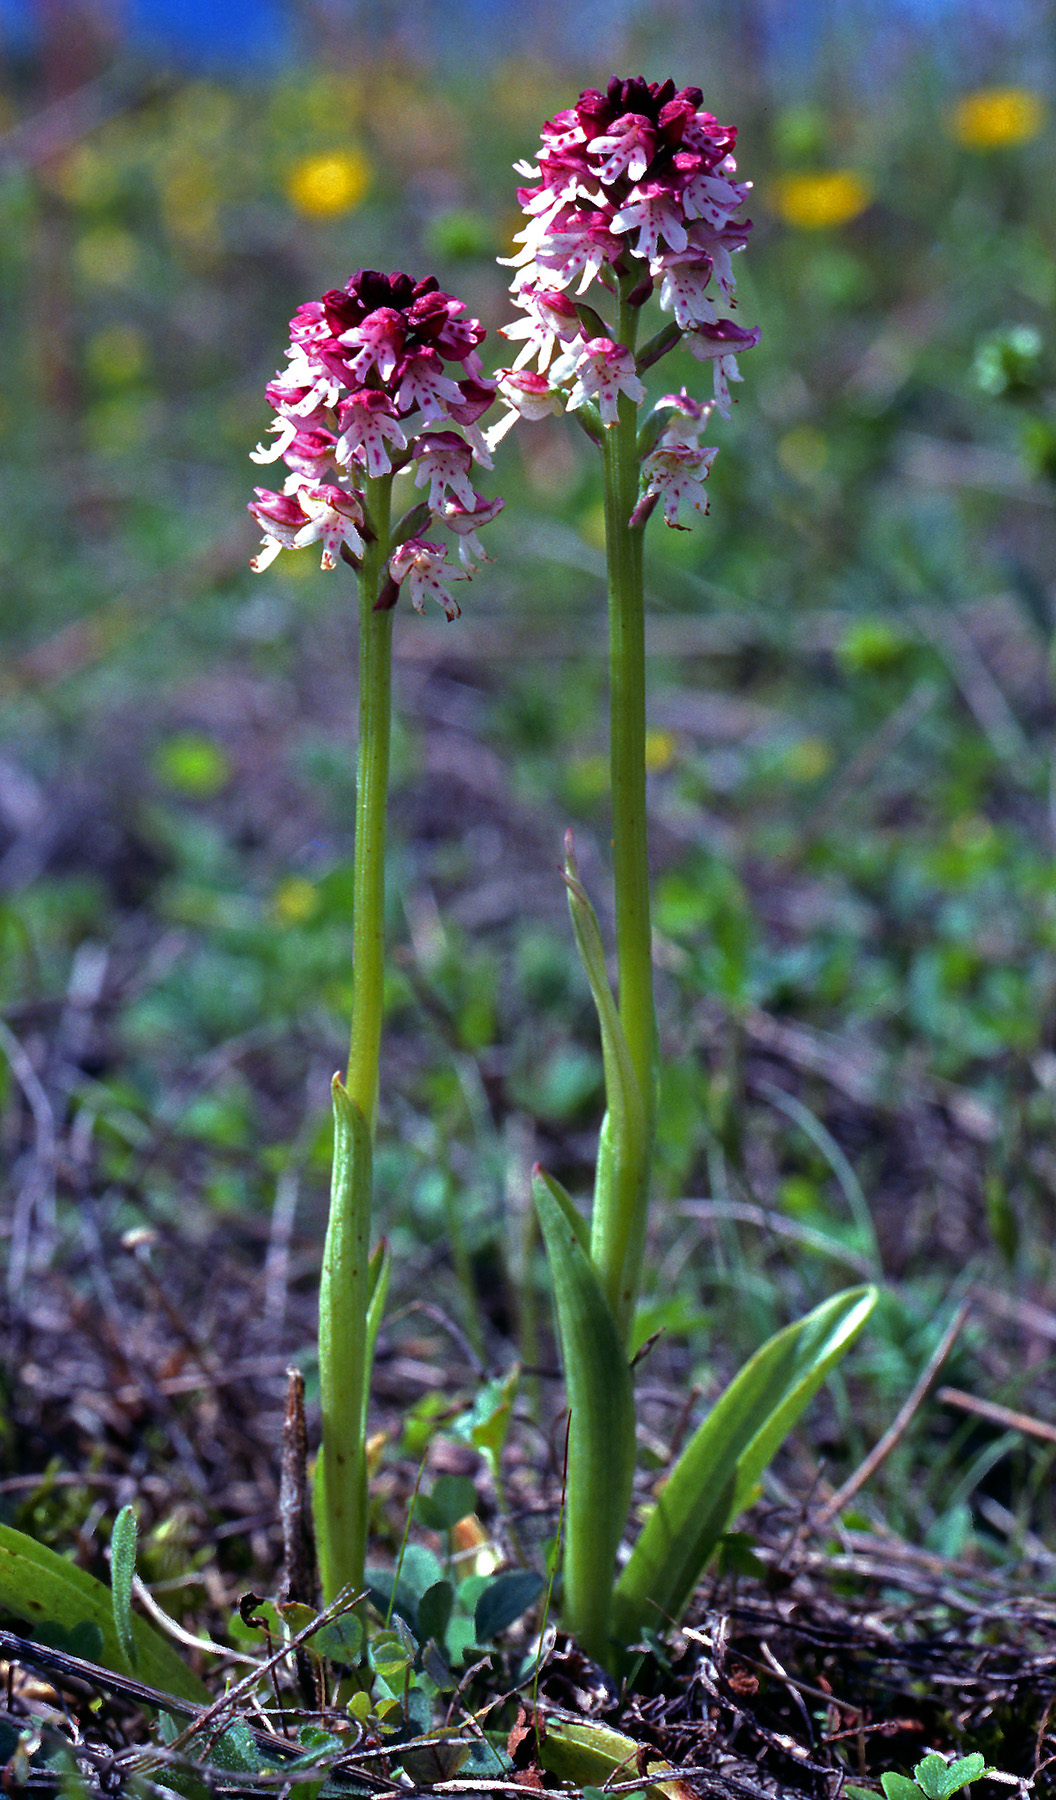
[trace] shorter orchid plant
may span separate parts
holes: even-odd
[[[313,1507],[323,1592],[328,1602],[345,1586],[362,1592],[367,1523],[366,1414],[374,1346],[389,1277],[386,1252],[370,1253],[373,1148],[377,1113],[384,982],[384,905],[393,611],[403,590],[419,612],[433,599],[451,620],[461,612],[451,584],[469,579],[485,556],[476,531],[495,517],[504,502],[480,496],[471,481],[474,464],[492,467],[477,421],[492,403],[496,385],[484,377],[477,350],[485,331],[432,277],[415,283],[407,274],[360,271],[340,290],[300,307],[291,322],[287,364],[266,390],[276,413],[273,444],[253,453],[259,463],[282,458],[290,472],[281,493],[260,489],[250,508],[266,533],[253,567],[265,569],[282,550],[322,542],[322,569],[335,569],[339,556],[358,572],[360,597],[358,752],[354,871],[351,1041],[346,1080],[333,1080],[335,1134],[331,1202],[321,1278],[319,1343],[322,1433]],[[393,480],[405,469],[427,494],[392,523]],[[448,557],[453,538],[458,562]]]

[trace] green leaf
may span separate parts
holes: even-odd
[[[686,1446],[662,1490],[616,1586],[613,1616],[615,1634],[624,1641],[631,1641],[644,1627],[678,1621],[719,1539],[747,1503],[761,1475],[823,1381],[860,1332],[877,1301],[876,1289],[864,1285],[837,1295],[771,1338],[740,1370]]]
[[[110,1548],[111,1594],[114,1627],[120,1645],[130,1668],[136,1668],[136,1648],[132,1627],[131,1594],[132,1584],[135,1573],[138,1524],[134,1508],[129,1504],[119,1511],[113,1526]]]
[[[53,1620],[69,1634],[87,1626],[98,1631],[101,1640],[97,1661],[119,1673],[132,1672],[115,1627],[111,1594],[101,1582],[48,1548],[11,1527],[0,1524],[0,1608],[36,1628],[42,1621]],[[136,1673],[143,1682],[186,1699],[207,1704],[211,1697],[207,1689],[190,1671],[174,1649],[146,1621],[132,1615],[130,1625],[137,1660]]]
[[[448,1474],[439,1477],[428,1495],[419,1494],[416,1504],[416,1512],[419,1522],[429,1530],[449,1532],[460,1520],[475,1512],[477,1504],[476,1488],[468,1477]]]
[[[454,1420],[450,1428],[453,1435],[477,1448],[484,1457],[493,1480],[501,1484],[501,1457],[512,1416],[513,1405],[520,1376],[519,1366],[514,1365],[505,1376],[488,1382],[478,1392],[471,1408]]]
[[[391,1626],[378,1632],[371,1638],[369,1646],[371,1664],[377,1675],[393,1689],[402,1681],[404,1673],[414,1662],[417,1651],[415,1640],[401,1618],[395,1617]]]
[[[454,1604],[454,1590],[451,1582],[442,1579],[425,1591],[418,1603],[416,1623],[416,1633],[420,1643],[424,1643],[431,1639],[443,1647]]]
[[[537,1170],[532,1190],[550,1267],[569,1408],[564,1570],[564,1620],[587,1654],[603,1661],[609,1656],[609,1616],[615,1559],[628,1514],[635,1462],[635,1418],[632,1379],[620,1333],[593,1266],[556,1190]]]
[[[561,1212],[565,1223],[569,1228],[583,1252],[589,1257],[590,1243],[590,1230],[588,1222],[580,1212],[568,1192],[557,1179],[538,1166],[533,1172],[533,1183],[542,1183]]]
[[[459,1726],[433,1728],[424,1739],[420,1739],[401,1753],[400,1760],[403,1770],[417,1788],[428,1787],[435,1783],[450,1780],[459,1774],[468,1759],[469,1747],[464,1741],[458,1742]]]
[[[915,1766],[914,1775],[916,1783],[928,1800],[947,1800],[964,1786],[988,1773],[983,1756],[977,1752],[950,1763],[936,1753],[929,1753]]]
[[[307,1647],[327,1660],[354,1668],[359,1660],[363,1643],[363,1623],[354,1611],[348,1611],[330,1620],[307,1640]]]
[[[416,1619],[419,1603],[428,1590],[444,1580],[444,1570],[438,1558],[426,1545],[411,1542],[405,1546],[398,1571],[369,1567],[364,1572],[370,1600],[382,1617],[413,1624]]]
[[[887,1800],[922,1800],[922,1791],[915,1782],[908,1777],[892,1771],[886,1771],[880,1777],[883,1790]]]
[[[543,1577],[537,1572],[529,1570],[513,1570],[490,1579],[477,1600],[474,1616],[475,1634],[480,1643],[492,1642],[528,1609],[536,1600],[544,1585]]]
[[[607,1107],[612,1129],[620,1143],[643,1141],[645,1132],[645,1120],[642,1098],[619,1012],[608,979],[604,946],[596,916],[579,876],[569,833],[566,837],[566,854],[563,875],[566,884],[573,927],[582,963],[587,976],[598,1017],[602,1046]]]
[[[244,1723],[237,1721],[230,1726],[213,1742],[207,1752],[209,1762],[222,1769],[247,1773],[260,1773],[264,1766],[263,1758],[250,1730]],[[188,1742],[188,1748],[192,1751],[198,1740],[193,1736]],[[203,1751],[208,1741],[208,1733],[203,1739]]]
[[[537,1737],[537,1759],[545,1770],[584,1789],[640,1776],[648,1800],[691,1800],[693,1789],[677,1777],[669,1764],[653,1746],[642,1743],[597,1720],[548,1715]]]

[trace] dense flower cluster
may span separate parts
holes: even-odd
[[[291,322],[287,364],[265,390],[275,413],[271,446],[258,445],[252,456],[259,464],[282,459],[291,471],[280,494],[261,488],[249,508],[266,533],[253,569],[264,570],[282,550],[322,542],[322,568],[333,569],[339,555],[356,565],[373,534],[364,482],[416,464],[415,485],[428,493],[395,530],[384,599],[388,604],[404,582],[418,611],[433,597],[451,619],[460,612],[447,584],[468,578],[484,555],[475,530],[492,519],[504,503],[477,494],[470,477],[474,461],[490,469],[490,454],[477,422],[492,403],[497,386],[484,376],[477,351],[485,329],[431,277],[417,282],[401,272],[358,271],[344,288],[300,307]],[[441,525],[457,541],[458,565],[448,564],[448,545],[425,536],[432,525]]]
[[[502,336],[523,342],[512,369],[499,372],[499,389],[509,411],[488,436],[495,443],[518,417],[537,418],[552,410],[578,411],[596,428],[614,425],[621,392],[637,403],[644,399],[641,369],[680,339],[713,367],[714,405],[725,418],[730,408],[729,382],[740,380],[736,354],[758,343],[759,331],[743,329],[718,311],[717,300],[733,305],[732,255],[747,242],[751,222],[737,217],[751,185],[733,180],[735,132],[701,109],[700,89],[612,78],[605,93],[586,89],[573,109],[560,113],[544,127],[537,165],[515,165],[532,184],[517,191],[527,222],[516,240],[522,247],[509,264],[516,270],[511,292],[525,317],[504,328]],[[702,480],[715,452],[701,448],[696,432],[708,416],[697,411],[693,430],[678,436],[678,406],[659,445],[649,458],[644,497],[665,496],[665,518],[675,525],[678,498],[700,508]],[[656,291],[660,308],[672,315],[672,327],[637,359],[582,297],[594,281],[638,308]]]

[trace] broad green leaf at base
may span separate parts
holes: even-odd
[[[768,1340],[739,1371],[686,1446],[663,1488],[616,1586],[613,1603],[613,1632],[624,1643],[633,1640],[644,1628],[661,1629],[678,1621],[720,1537],[748,1502],[762,1474],[819,1387],[864,1326],[878,1299],[876,1289],[865,1285],[837,1295]]]
[[[120,1674],[132,1673],[115,1626],[111,1592],[99,1581],[49,1548],[11,1527],[0,1525],[0,1609],[27,1623],[34,1630],[53,1624],[69,1635],[87,1623],[98,1630],[101,1647],[93,1659]],[[146,1684],[185,1699],[207,1704],[211,1697],[205,1685],[197,1679],[173,1647],[144,1620],[129,1613],[129,1626],[136,1659],[135,1674]]]

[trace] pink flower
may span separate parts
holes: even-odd
[[[742,381],[735,353],[754,347],[758,342],[761,334],[759,329],[743,330],[729,320],[719,320],[712,324],[703,323],[688,335],[690,350],[697,360],[713,360],[715,404],[724,418],[730,418],[731,399],[728,383]]]
[[[624,175],[634,182],[640,181],[656,152],[658,135],[654,124],[645,116],[630,112],[623,115],[609,132],[593,138],[587,145],[588,154],[605,156],[606,160],[599,172],[600,181],[608,187]]]
[[[613,214],[610,227],[614,233],[637,231],[638,235],[634,248],[638,256],[651,263],[660,256],[661,238],[669,251],[684,251],[688,243],[683,208],[680,195],[671,192],[664,182],[654,182],[633,190],[628,202]]]
[[[539,370],[545,369],[559,341],[568,342],[581,334],[581,327],[574,303],[559,289],[535,288],[528,286],[520,291],[518,304],[528,312],[529,317],[500,328],[500,334],[512,341],[522,337],[528,340],[514,362],[514,368],[519,369],[537,355]]]
[[[552,386],[547,376],[524,369],[499,370],[498,377],[499,395],[510,410],[489,429],[486,435],[489,450],[493,450],[511,428],[522,417],[534,422],[550,414],[559,413],[565,409],[565,394]]]
[[[683,387],[678,392],[665,395],[660,398],[654,410],[669,409],[682,415],[683,423],[681,429],[684,438],[697,437],[708,421],[714,408],[714,400],[703,402],[697,400]],[[664,437],[671,437],[675,432],[674,421],[670,421]]]
[[[451,404],[462,401],[462,393],[458,383],[443,372],[443,363],[438,353],[430,348],[424,348],[398,364],[398,380],[397,401],[402,412],[411,412],[419,408],[426,420],[443,419],[449,415]]]
[[[454,432],[423,432],[412,454],[420,462],[415,478],[415,487],[422,487],[429,483],[428,504],[435,513],[443,507],[448,494],[454,495],[465,506],[472,510],[480,500],[468,478],[474,457],[470,446]]]
[[[490,522],[504,506],[504,501],[497,497],[488,502],[475,494],[475,505],[466,509],[453,497],[448,497],[438,510],[438,517],[458,537],[458,556],[463,567],[470,576],[475,571],[476,562],[491,561],[481,546],[476,534],[480,527]]]
[[[520,344],[513,370],[500,374],[500,392],[510,410],[487,437],[496,444],[518,416],[537,417],[552,409],[555,389],[563,393],[568,411],[582,411],[594,402],[604,426],[616,423],[621,392],[640,405],[646,396],[629,345],[620,342],[604,297],[575,304],[594,284],[630,307],[644,308],[657,287],[660,310],[672,313],[676,329],[653,334],[642,367],[652,366],[685,333],[695,356],[713,361],[716,404],[729,410],[729,383],[740,378],[735,353],[757,341],[758,333],[742,331],[719,311],[734,300],[733,254],[744,248],[752,226],[739,215],[751,185],[735,180],[735,132],[702,108],[701,89],[613,77],[605,91],[583,90],[576,105],[544,124],[536,163],[520,162],[517,170],[531,184],[517,190],[526,221],[518,235],[511,292],[522,317],[501,333]],[[513,377],[534,361],[547,382],[517,390]],[[585,429],[594,430],[589,413],[583,413]]]
[[[712,273],[712,262],[692,252],[684,257],[673,256],[664,258],[659,301],[662,310],[673,311],[676,323],[685,331],[702,322],[712,322],[715,318],[714,300],[706,293]]]
[[[253,568],[265,569],[282,550],[322,541],[322,568],[333,569],[339,556],[354,560],[363,556],[368,515],[366,482],[384,480],[416,456],[418,486],[428,485],[429,500],[418,509],[425,523],[409,551],[402,545],[389,560],[392,596],[405,577],[415,606],[431,591],[452,618],[458,611],[444,580],[465,578],[462,570],[445,571],[446,552],[422,535],[432,521],[448,527],[458,542],[461,560],[485,556],[473,532],[497,513],[502,501],[485,501],[470,480],[474,462],[490,469],[492,459],[479,421],[496,396],[496,383],[484,376],[478,352],[485,330],[457,298],[441,291],[434,277],[416,282],[406,273],[359,270],[346,286],[299,307],[290,323],[289,368],[268,385],[267,396],[275,410],[271,446],[258,445],[252,456],[258,462],[284,461],[290,472],[281,495],[260,488],[250,508],[266,532]]]
[[[394,401],[385,391],[365,387],[354,392],[340,403],[337,412],[337,421],[341,433],[336,445],[337,460],[346,467],[353,462],[365,467],[369,475],[376,478],[389,472],[393,466],[386,440],[397,450],[407,449],[407,437],[397,417]]]
[[[325,570],[333,569],[342,546],[347,545],[353,555],[359,557],[365,547],[359,531],[364,522],[362,506],[358,495],[331,484],[323,484],[315,488],[301,487],[289,495],[278,495],[262,489],[255,490],[259,498],[248,507],[264,528],[265,536],[260,550],[250,566],[259,573],[271,564],[282,548],[301,548],[321,539],[323,544],[321,567]]]

